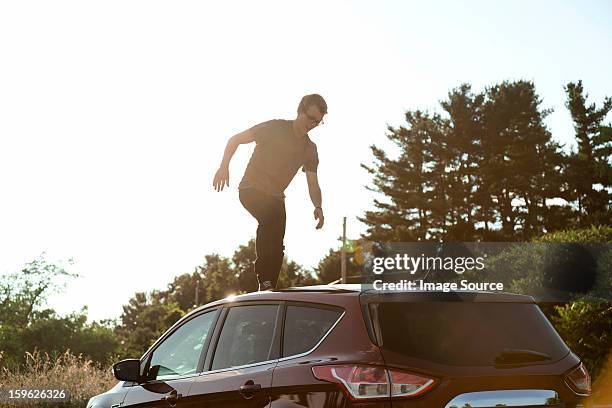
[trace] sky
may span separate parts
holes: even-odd
[[[43,252],[52,263],[75,259],[68,269],[81,277],[67,281],[65,291],[49,298],[49,305],[63,315],[87,306],[89,319],[117,318],[133,293],[162,289],[177,275],[192,272],[211,252],[227,256],[255,235],[256,223],[238,202],[237,186],[254,146],[240,146],[230,165],[230,189],[215,193],[211,183],[229,136],[272,118],[293,119],[301,96],[311,93],[323,94],[330,108],[324,124],[309,133],[319,151],[319,180],[323,193],[324,229],[316,230],[304,175],[299,173],[286,191],[287,225],[285,244],[287,257],[311,269],[338,241],[346,215],[348,238],[358,237],[365,227],[355,219],[372,206],[373,194],[365,189],[371,178],[359,165],[372,163],[371,145],[392,149],[385,136],[388,125],[399,126],[407,109],[439,111],[439,103],[451,89],[467,82],[477,91],[505,80],[533,80],[545,107],[555,110],[545,121],[554,138],[570,149],[574,142],[571,118],[564,106],[563,84],[581,79],[591,101],[600,104],[605,96],[612,96],[612,3],[605,1],[308,1],[103,1],[2,1],[0,5],[0,273],[12,273]]]

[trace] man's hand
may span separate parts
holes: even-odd
[[[322,208],[318,207],[316,207],[313,214],[314,214],[315,221],[316,220],[318,220],[318,224],[316,225],[316,229],[321,229],[324,223],[324,217],[323,213]]]
[[[213,184],[214,189],[219,192],[223,190],[226,185],[229,187],[229,170],[227,167],[221,166],[217,171],[214,177]]]
[[[228,141],[226,146],[221,164],[214,177],[213,186],[218,192],[223,190],[225,186],[229,186],[229,164],[238,146],[242,144],[253,142],[255,138],[254,132],[248,129],[231,137]]]

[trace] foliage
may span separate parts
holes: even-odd
[[[581,358],[594,378],[600,373],[606,357],[612,348],[612,245],[612,226],[592,226],[584,229],[565,230],[543,235],[528,243],[513,243],[498,254],[486,259],[487,273],[468,271],[461,278],[477,282],[485,276],[487,281],[503,282],[505,291],[534,295],[539,301],[539,306],[553,324],[570,349]]]
[[[241,293],[249,292],[257,289],[258,285],[256,276],[254,272],[254,263],[256,259],[255,240],[251,238],[246,245],[240,245],[238,249],[234,253],[232,257],[232,262],[237,273],[238,277],[238,286]]]
[[[612,132],[609,125],[604,125],[603,121],[608,113],[612,110],[612,98],[608,97],[604,99],[603,105],[599,108],[594,104],[587,105],[588,95],[585,94],[581,80],[576,83],[569,82],[565,87],[567,98],[566,105],[571,114],[575,129],[578,148],[568,159],[569,166],[567,176],[570,183],[572,197],[576,203],[578,219],[581,225],[609,222],[612,196],[609,190],[612,185]],[[604,188],[595,188],[596,184]]]
[[[69,272],[61,265],[47,262],[44,253],[32,261],[28,263],[18,272],[7,275],[0,276],[0,323],[4,325],[11,325],[22,329],[27,327],[32,320],[34,313],[43,305],[50,294],[60,291],[63,287],[64,278],[73,277],[78,275]]]
[[[235,293],[244,293],[257,290],[257,279],[254,270],[254,265],[256,258],[255,240],[251,239],[246,245],[241,245],[234,253],[232,257],[232,262],[233,268],[236,272],[238,283],[238,289]],[[300,265],[293,261],[289,260],[285,257],[282,264],[277,285],[278,288],[309,285],[316,283],[315,278]]]
[[[327,255],[320,261],[315,269],[315,274],[316,272],[318,283],[325,284],[333,282],[341,278],[341,249],[330,249]],[[347,277],[357,276],[361,274],[361,266],[355,261],[355,252],[351,250],[346,250],[346,263]]]
[[[560,335],[570,347],[574,353],[578,355],[587,366],[592,377],[597,377],[607,356],[612,348],[612,303],[599,301],[587,298],[556,307],[556,315],[552,315],[552,321]]]
[[[3,365],[8,366],[17,366],[22,363],[26,352],[36,348],[42,352],[58,355],[70,349],[79,354],[83,354],[97,362],[105,361],[116,353],[117,343],[114,337],[110,322],[99,322],[87,323],[86,309],[60,318],[53,309],[44,308],[45,302],[50,294],[62,290],[65,279],[78,276],[67,271],[62,265],[48,262],[42,254],[19,271],[0,278],[0,350],[4,352]]]
[[[583,244],[562,241],[560,242],[537,242],[512,244],[498,254],[487,258],[485,275],[480,271],[468,271],[462,277],[466,279],[477,281],[484,276],[486,280],[503,283],[505,291],[533,295],[543,300],[568,301],[586,294],[603,299],[609,299],[612,293],[612,250],[609,245]]]
[[[22,345],[24,350],[33,350],[37,349],[42,353],[49,353],[53,358],[69,350],[87,357],[98,363],[104,362],[116,355],[118,342],[114,334],[110,322],[97,322],[87,323],[86,309],[81,310],[83,311],[70,314],[64,317],[59,317],[54,314],[50,316],[35,319],[24,334],[22,338]]]
[[[596,279],[593,290],[581,298],[563,305],[559,305],[548,311],[547,315],[568,345],[586,364],[592,377],[595,378],[599,375],[607,355],[612,358],[612,303],[610,297],[612,293],[612,250],[608,246],[608,250],[601,255],[596,266]],[[612,227],[595,227],[546,235],[540,239],[544,242],[552,242],[556,240],[564,242],[612,243]]]
[[[123,312],[121,316],[121,323],[115,328],[115,332],[120,342],[120,355],[124,358],[139,358],[153,343],[158,337],[162,334],[184,314],[184,311],[180,309],[176,303],[172,301],[165,301],[159,292],[154,292],[149,295],[138,291],[129,301],[128,304],[123,306]]]
[[[598,243],[612,243],[612,225],[591,225],[590,227],[579,229],[558,231],[553,233],[546,234],[540,237],[535,238],[533,242],[568,242],[591,243],[597,244]]]
[[[317,280],[307,271],[300,265],[293,261],[289,261],[285,258],[282,265],[281,270],[277,284],[278,288],[313,285],[317,283]]]

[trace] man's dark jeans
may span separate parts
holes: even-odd
[[[256,241],[256,250],[255,273],[257,274],[259,282],[271,281],[273,286],[276,287],[277,282],[284,256],[284,250],[283,241],[285,232],[286,218],[284,200],[268,195],[255,189],[239,189],[239,195],[241,203],[258,222]]]

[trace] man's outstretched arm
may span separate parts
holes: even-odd
[[[228,140],[220,166],[215,175],[213,181],[213,186],[216,191],[222,191],[226,185],[229,186],[229,164],[237,148],[241,144],[245,144],[254,141],[254,133],[249,129],[233,136]]]
[[[320,186],[319,188],[317,173],[312,171],[306,171],[306,175],[309,193],[312,202],[315,207],[314,212],[314,217],[318,222],[316,229],[322,228],[324,221],[324,217],[322,207],[322,196]]]

